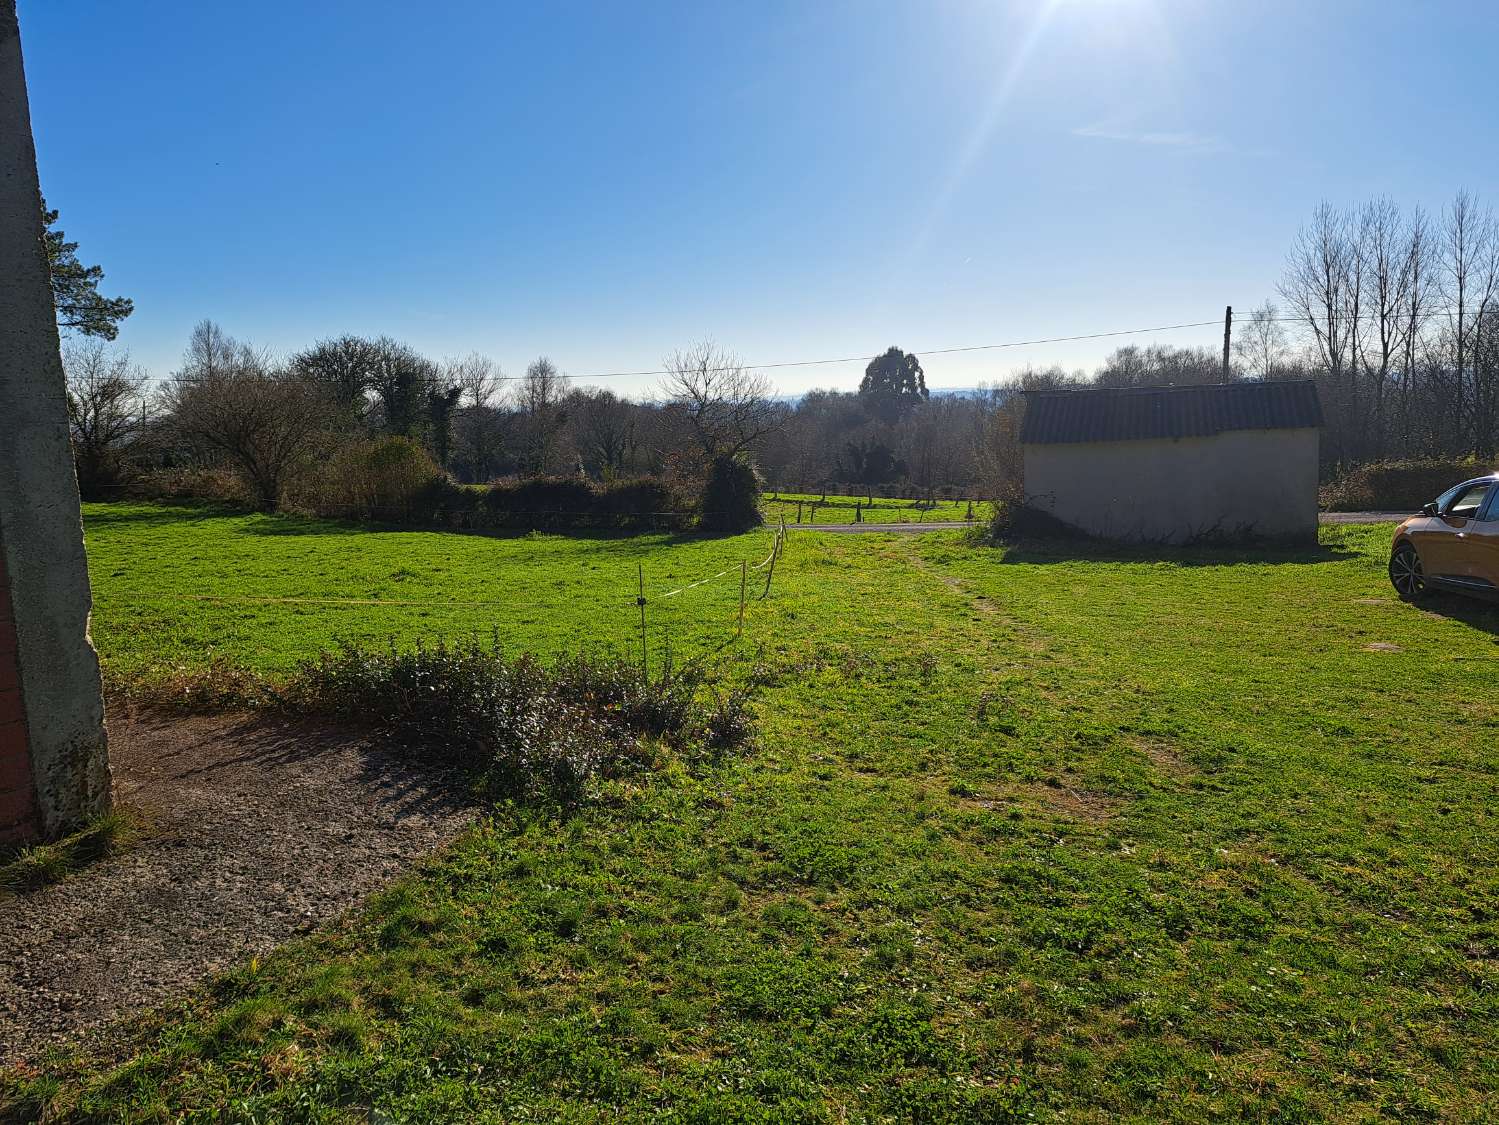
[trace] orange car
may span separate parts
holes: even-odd
[[[1414,601],[1436,588],[1489,597],[1499,595],[1499,473],[1462,482],[1422,509],[1421,513],[1404,521],[1395,532],[1389,566],[1389,577],[1401,599]]]

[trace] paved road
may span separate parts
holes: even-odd
[[[975,526],[977,521],[935,522],[822,524],[788,524],[788,529],[799,531],[811,531],[841,533],[916,533],[955,530]],[[1354,512],[1319,513],[1319,521],[1324,524],[1378,523],[1399,523],[1411,513],[1366,511]]]
[[[872,522],[841,524],[787,523],[788,530],[845,533],[875,533],[898,532],[914,533],[962,529],[975,526],[978,521],[936,521],[932,522],[881,523]]]
[[[1374,523],[1399,523],[1408,518],[1412,513],[1406,512],[1372,511],[1360,512],[1324,512],[1319,515],[1320,522],[1324,524]]]

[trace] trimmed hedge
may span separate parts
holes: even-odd
[[[422,522],[455,528],[535,530],[673,530],[687,526],[694,517],[689,504],[663,481],[651,477],[597,484],[575,477],[550,477],[501,482],[482,487],[460,486],[439,477],[428,486],[417,508],[427,516]]]
[[[1466,479],[1495,471],[1495,466],[1474,460],[1426,459],[1369,464],[1354,469],[1323,486],[1320,495],[1321,509],[1329,511],[1392,511],[1415,512],[1454,485]]]
[[[403,438],[386,438],[351,446],[291,489],[286,507],[321,517],[384,524],[461,529],[646,531],[681,529],[692,525],[698,514],[693,504],[662,479],[649,477],[598,484],[579,477],[545,477],[503,481],[484,486],[458,485],[441,474],[420,447]],[[164,470],[142,476],[128,494],[149,499],[199,498],[241,502],[245,499],[232,474],[222,470]]]

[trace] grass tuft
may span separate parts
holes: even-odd
[[[144,823],[139,814],[129,810],[116,808],[93,819],[81,830],[57,841],[20,848],[8,858],[0,857],[0,897],[28,893],[62,881],[96,861],[121,851],[142,832]]]

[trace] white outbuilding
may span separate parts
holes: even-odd
[[[1093,536],[1117,540],[1176,544],[1201,541],[1250,539],[1316,541],[1318,519],[1319,439],[1323,416],[1315,385],[1309,381],[1250,381],[1222,384],[1054,391],[1029,394],[1021,432],[1027,504]]]

